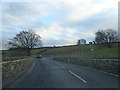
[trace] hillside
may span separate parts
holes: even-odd
[[[84,45],[74,46],[69,46],[58,48],[51,49],[44,52],[42,54],[50,55],[54,55],[64,57],[73,57],[88,58],[118,58],[118,43],[113,43],[112,47],[110,48],[106,47],[103,45],[96,45],[96,44],[92,47],[94,47],[93,53],[90,49],[90,46],[88,44]]]
[[[27,56],[27,51],[23,49],[16,49],[14,50],[2,50],[2,57],[16,57]],[[33,49],[31,52],[31,55],[33,55],[44,51],[50,49],[46,47],[42,48]]]
[[[118,43],[113,43],[112,47],[110,48],[106,47],[103,45],[96,45],[92,46],[94,47],[93,53],[90,49],[90,46],[88,44],[84,45],[80,45],[78,47],[77,45],[71,46],[55,47],[46,47],[35,49],[34,48],[31,52],[31,56],[32,55],[39,53],[45,55],[53,55],[63,57],[72,57],[87,58],[118,58]],[[27,56],[27,54],[25,50],[2,50],[2,53],[3,57],[10,57],[23,56]]]

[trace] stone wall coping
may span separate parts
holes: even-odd
[[[8,61],[4,62],[0,62],[0,64],[3,64],[13,62],[18,62],[22,60],[29,60],[27,59],[20,59],[18,60]]]

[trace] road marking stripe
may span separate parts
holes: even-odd
[[[65,69],[65,67],[61,65],[58,65],[61,67]]]
[[[105,74],[111,75],[116,77],[120,77],[119,75],[114,74],[102,71],[93,69],[92,68],[84,67],[86,68],[93,71],[101,72]]]
[[[69,71],[70,73],[76,77],[81,80],[85,83],[88,83],[86,81],[79,76],[74,73],[71,71]]]
[[[64,69],[65,69],[65,67],[61,65],[57,64],[54,62],[53,63],[59,66]]]

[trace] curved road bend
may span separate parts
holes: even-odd
[[[106,74],[102,72],[95,71],[85,67],[76,65],[69,64],[62,62],[54,61],[47,58],[44,58],[40,59],[36,59],[36,62],[32,70],[27,76],[23,75],[24,79],[21,79],[21,81],[15,85],[14,84],[14,88],[118,88],[118,77],[112,75]]]

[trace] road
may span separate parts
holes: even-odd
[[[26,72],[28,74],[23,75],[14,85],[13,83],[14,88],[118,88],[118,77],[94,70],[81,66],[70,64],[62,62],[54,61],[48,58],[43,58],[41,59],[36,59],[36,61],[34,65],[30,71]]]

